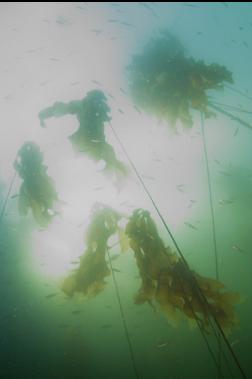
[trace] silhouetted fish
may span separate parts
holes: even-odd
[[[184,222],[184,224],[192,229],[197,230],[198,230],[195,226],[188,222]]]
[[[83,311],[79,310],[75,310],[71,312],[73,315],[76,315],[81,313]]]
[[[45,296],[47,298],[51,298],[56,296],[60,293],[52,293]]]
[[[115,268],[111,269],[115,272],[120,273],[121,273],[123,272]]]

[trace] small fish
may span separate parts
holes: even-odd
[[[73,315],[76,315],[81,313],[83,311],[79,310],[75,310],[71,312]]]
[[[119,20],[115,19],[109,19],[108,22],[113,23],[119,22]]]
[[[110,261],[113,261],[120,257],[120,254],[115,254],[117,255],[114,255],[110,257]]]
[[[102,30],[98,29],[93,29],[91,30],[97,34],[95,35],[98,35],[102,33]]]
[[[52,293],[50,294],[49,294],[44,297],[49,298],[50,298],[54,297],[60,293]]]
[[[127,201],[124,201],[119,204],[121,206],[127,204]]]
[[[50,58],[51,61],[60,61],[60,59],[56,58]]]
[[[135,110],[139,113],[141,114],[141,113],[140,109],[136,106],[134,105]]]
[[[143,179],[144,178],[148,180],[155,180],[155,178],[151,176],[145,175],[143,175]]]
[[[150,11],[153,16],[157,17],[157,14],[156,13],[150,6],[143,2],[139,2],[139,4],[145,8]]]
[[[249,47],[248,45],[247,42],[243,41],[244,47],[245,45],[248,49]]]
[[[232,347],[238,343],[239,343],[239,340],[237,339],[231,342],[231,347]]]
[[[120,91],[125,94],[126,94],[126,91],[124,89],[120,87]]]
[[[44,86],[50,82],[49,80],[45,81],[40,84],[41,87]]]
[[[76,5],[75,8],[77,9],[86,10],[86,8],[81,5]]]
[[[131,27],[134,25],[126,22],[122,22],[119,24]]]
[[[191,208],[193,205],[194,204],[198,202],[195,200],[190,200],[190,204],[189,204],[188,208]]]
[[[108,93],[108,96],[113,99],[115,99],[115,98],[112,94]]]
[[[182,6],[193,7],[194,8],[199,6],[197,5],[185,3],[183,3]]]
[[[234,245],[233,244],[232,249],[237,251],[241,253],[244,253],[244,250],[240,247],[238,245]]]
[[[244,28],[241,26],[239,26],[239,30],[242,31]]]
[[[184,224],[192,229],[197,230],[198,230],[195,226],[188,222],[184,222]]]
[[[9,198],[13,199],[19,197],[19,194],[15,194],[17,195],[13,195]]]
[[[104,187],[102,186],[96,186],[98,187],[94,187],[93,190],[96,191],[102,190]]]
[[[228,199],[224,200],[226,199],[221,199],[220,201],[219,199],[219,204],[223,205],[228,204],[233,204],[234,203],[234,199]]]
[[[176,186],[177,190],[183,193],[185,192],[183,188],[185,186],[182,184],[180,185],[178,185]]]
[[[123,272],[115,268],[111,269],[115,272],[119,273],[123,273]]]
[[[103,328],[103,329],[112,327],[112,325],[110,324],[105,324],[100,327]]]
[[[220,161],[215,159],[214,162],[219,165],[221,164]]]
[[[32,53],[36,51],[36,49],[30,49],[25,52],[27,53]]]
[[[57,23],[61,25],[68,24],[69,22],[66,18],[62,16],[58,16],[56,20],[56,24]]]
[[[71,261],[70,264],[79,264],[81,262],[77,261]]]
[[[170,342],[160,342],[159,344],[158,342],[157,348],[161,349],[162,348],[166,347],[169,343]]]
[[[219,171],[220,174],[224,176],[231,176],[230,173],[223,171]]]
[[[237,127],[233,135],[235,137],[238,133],[240,129],[241,128]]]
[[[124,112],[120,109],[117,110],[122,114],[124,114]]]
[[[94,80],[90,80],[95,84],[99,85],[103,85],[98,81]]]

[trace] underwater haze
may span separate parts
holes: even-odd
[[[131,2],[124,3],[54,2],[1,2],[0,7],[0,79],[1,134],[0,145],[0,353],[1,359],[0,378],[53,379],[136,379],[251,378],[252,247],[252,80],[250,71],[252,58],[252,3],[224,2],[209,3]]]

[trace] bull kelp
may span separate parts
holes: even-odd
[[[207,90],[217,90],[222,89],[225,82],[229,83],[233,83],[232,74],[226,67],[215,63],[207,64],[202,60],[197,60],[189,56],[184,47],[178,38],[166,31],[162,31],[158,37],[153,37],[140,54],[135,54],[128,69],[129,85],[132,96],[134,101],[137,106],[165,121],[169,123],[174,127],[179,120],[185,128],[192,127],[193,123],[191,111],[193,109],[201,111],[207,118],[214,114],[208,108],[208,101]]]
[[[214,317],[226,332],[230,332],[238,323],[234,310],[234,305],[240,302],[240,296],[236,293],[224,291],[225,285],[216,279],[203,277],[189,268],[177,254],[163,242],[158,233],[157,228],[148,211],[141,209],[136,209],[128,221],[124,233],[128,237],[130,246],[134,253],[141,280],[141,286],[135,298],[135,304],[142,304],[146,302],[153,306],[158,305],[172,324],[176,325],[183,314],[188,320],[197,322],[205,331],[209,332],[210,318]],[[111,274],[106,258],[108,247],[108,239],[115,233],[121,234],[118,222],[123,216],[109,207],[99,206],[93,215],[86,236],[87,247],[81,259],[79,267],[63,282],[62,291],[69,296],[79,292],[88,297],[96,296],[105,288],[105,278]]]
[[[106,207],[102,205],[96,205],[86,236],[86,250],[81,258],[79,267],[67,278],[65,280],[62,286],[63,291],[67,296],[72,296],[76,293],[80,293],[88,297],[92,297],[95,296],[103,290],[106,284],[105,278],[111,274],[106,260],[106,256],[108,247],[108,240],[113,234],[121,232],[118,223],[122,216],[116,211],[109,207]]]
[[[28,213],[29,209],[31,209],[34,218],[38,225],[45,227],[50,224],[56,214],[54,207],[58,197],[56,190],[55,190],[53,181],[47,174],[47,166],[43,164],[43,155],[38,145],[32,142],[25,142],[19,150],[16,159],[14,163],[14,167],[23,182],[22,183],[19,190],[18,205],[19,213],[25,217]]]
[[[223,292],[224,284],[214,279],[206,278],[189,269],[177,254],[172,251],[170,247],[165,246],[163,241],[158,234],[157,228],[148,211],[140,209],[136,209],[133,213],[126,227],[126,233],[130,240],[130,246],[134,252],[142,283],[138,293],[135,298],[135,304],[141,304],[147,302],[154,302],[158,304],[171,322],[177,322],[179,315],[183,314],[189,319],[200,323],[204,330],[209,331],[209,317],[215,317],[224,330],[229,331],[237,324],[237,319],[234,312],[233,305],[240,301],[240,297],[237,293]]]
[[[43,128],[45,125],[45,120],[52,117],[61,117],[68,114],[77,116],[79,127],[69,138],[75,150],[86,154],[95,161],[104,161],[106,165],[105,170],[109,172],[115,172],[120,176],[125,176],[127,171],[123,163],[119,161],[116,157],[113,147],[109,144],[106,141],[104,129],[105,123],[111,120],[109,113],[110,111],[105,94],[99,90],[93,90],[88,92],[86,96],[81,100],[74,100],[68,103],[58,102],[55,103],[50,107],[43,109],[39,114],[40,123]]]
[[[53,379],[193,379],[252,379],[251,350],[251,246],[252,182],[251,178],[252,82],[249,64],[251,58],[251,4],[150,2],[126,3],[84,3],[44,2],[36,6],[27,2],[0,3],[1,53],[0,69],[1,135],[0,162],[0,318],[1,322],[0,353],[1,357],[0,378]],[[28,149],[20,149],[26,141],[32,141]]]

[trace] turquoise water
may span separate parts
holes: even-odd
[[[46,120],[46,128],[40,128],[39,112],[57,101],[66,102],[83,99],[89,91],[97,89],[105,91],[110,109],[111,123],[157,205],[190,267],[203,276],[214,278],[216,274],[209,192],[199,110],[192,110],[193,126],[189,131],[179,127],[176,132],[156,116],[135,108],[129,89],[127,68],[134,54],[140,53],[147,42],[161,28],[166,28],[180,39],[190,56],[208,63],[216,62],[227,67],[233,74],[234,83],[221,91],[210,91],[217,102],[251,111],[252,85],[250,72],[251,50],[251,3],[51,3],[1,3],[0,8],[1,25],[0,98],[1,106],[0,193],[1,326],[0,347],[2,356],[0,371],[2,378],[61,378],[162,379],[219,378],[218,370],[198,328],[193,328],[183,319],[173,327],[158,307],[155,311],[149,304],[134,305],[134,297],[141,283],[133,252],[129,249],[120,255],[118,245],[111,249],[111,256],[118,255],[111,263],[118,271],[107,277],[105,289],[95,297],[87,300],[79,296],[68,298],[61,290],[62,283],[86,248],[86,232],[94,204],[100,202],[130,216],[134,209],[143,208],[150,212],[165,243],[175,249],[171,239],[108,124],[104,124],[106,139],[112,146],[118,159],[128,167],[129,175],[120,185],[113,176],[105,176],[102,171],[103,164],[73,150],[68,138],[78,127],[78,120],[71,115]],[[249,128],[217,111],[216,116],[204,121],[214,211],[219,275],[227,290],[240,293],[242,301],[234,307],[240,323],[227,337],[248,379],[252,376],[251,355],[251,290],[252,156],[252,136]],[[25,218],[18,213],[18,196],[22,180],[15,173],[13,163],[20,148],[27,141],[34,141],[42,151],[48,175],[52,178],[59,197],[58,214],[47,227],[38,226],[30,213]],[[243,378],[223,340],[221,370],[223,378]],[[212,333],[207,338],[214,356],[218,357],[218,342]],[[251,113],[234,113],[250,126]],[[119,292],[119,304],[115,284]]]

